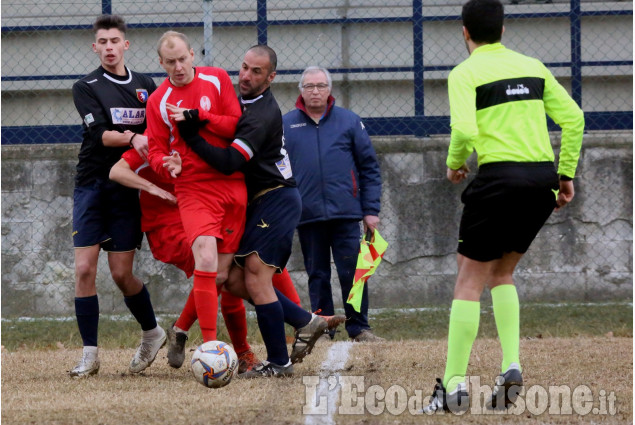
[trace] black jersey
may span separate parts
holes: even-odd
[[[156,85],[150,77],[131,71],[126,67],[127,76],[119,76],[108,72],[101,66],[75,83],[72,89],[75,106],[83,121],[83,139],[78,158],[76,181],[76,186],[83,186],[91,184],[97,179],[107,179],[111,168],[129,147],[104,147],[102,140],[103,131],[112,130],[120,131],[129,130],[136,133],[143,133],[146,128],[145,110],[148,97],[156,89]]]
[[[281,111],[271,91],[267,90],[254,99],[239,99],[244,112],[238,122],[235,138],[247,143],[253,152],[253,156],[242,169],[244,173],[248,192],[248,197],[251,201],[254,196],[263,190],[280,186],[295,187],[296,183],[292,173],[290,162],[284,146],[283,128]]]

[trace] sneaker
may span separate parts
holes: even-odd
[[[129,369],[130,373],[140,373],[153,363],[160,348],[165,344],[167,337],[165,332],[162,328],[158,327],[160,334],[157,338],[147,341],[142,340],[130,364]]]
[[[239,363],[238,372],[240,374],[244,373],[251,370],[260,364],[259,360],[253,352],[252,353],[251,349],[237,354]]]
[[[263,361],[263,362],[257,365],[250,370],[244,373],[238,375],[239,378],[250,379],[268,377],[287,377],[293,375],[293,365],[290,360],[287,365],[281,366],[267,361]]]
[[[318,315],[314,315],[308,324],[301,328],[295,331],[295,339],[292,346],[292,352],[290,356],[292,364],[301,363],[306,355],[310,354],[318,338],[328,330],[328,321],[323,317]]]
[[[461,382],[453,392],[447,393],[440,378],[436,378],[436,382],[432,396],[429,405],[423,408],[422,413],[429,414],[433,414],[440,410],[447,412],[459,413],[467,411],[469,408],[469,396],[467,391],[465,382]]]
[[[98,356],[96,352],[83,352],[82,357],[77,365],[71,370],[69,372],[70,377],[77,379],[78,378],[82,378],[97,374],[99,370],[100,366],[100,362]]]
[[[327,321],[328,329],[324,332],[327,333],[334,333],[331,337],[332,340],[335,331],[338,326],[346,321],[346,316],[344,315],[336,315],[330,316],[318,315],[323,318]]]
[[[364,329],[359,334],[354,337],[350,337],[353,342],[384,342],[387,340],[385,339],[377,336],[369,329]]]
[[[168,350],[167,357],[169,365],[174,368],[180,368],[184,362],[185,356],[185,345],[188,338],[187,334],[185,332],[175,331],[171,325],[167,330]]]
[[[520,370],[520,366],[516,363],[512,363],[506,372],[497,376],[494,389],[490,398],[486,403],[486,408],[490,410],[505,410],[513,405],[521,391],[523,386],[523,381],[522,374]]]

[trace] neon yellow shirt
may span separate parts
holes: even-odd
[[[446,165],[455,170],[462,166],[475,149],[477,154],[479,166],[487,163],[507,161],[520,162],[534,162],[555,161],[548,133],[546,114],[562,128],[561,147],[559,159],[558,174],[574,178],[579,157],[584,127],[583,112],[545,66],[539,60],[522,55],[506,48],[500,43],[483,45],[474,50],[470,57],[454,68],[449,75],[448,84],[451,118],[451,139]]]

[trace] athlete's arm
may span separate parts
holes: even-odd
[[[563,175],[570,178],[574,178],[580,153],[583,136],[584,126],[584,113],[563,87],[558,83],[549,70],[545,68],[545,88],[543,98],[546,113],[562,128],[561,141],[561,146],[558,165],[558,174]]]
[[[451,136],[446,163],[447,167],[452,170],[459,170],[465,163],[473,151],[473,145],[474,141],[478,135],[478,127],[476,119],[476,92],[472,85],[468,80],[470,76],[462,75],[455,69],[450,74],[448,78],[448,89],[450,106],[451,124]]]
[[[178,122],[179,133],[183,139],[201,159],[217,170],[226,175],[230,175],[240,169],[253,155],[244,154],[241,150],[241,141],[237,139],[227,148],[222,148],[211,145],[202,137],[198,133],[198,121],[182,121]]]
[[[146,108],[147,131],[148,139],[148,146],[149,150],[147,159],[154,172],[164,180],[169,181],[173,177],[164,167],[163,157],[170,155],[170,142],[171,130],[165,123],[162,118],[159,109],[159,105],[155,103],[155,98],[151,95]]]
[[[172,203],[176,204],[176,197],[170,193],[162,189],[134,172],[126,160],[122,158],[111,168],[109,176],[110,179],[119,183],[124,186],[145,191],[153,195]]]

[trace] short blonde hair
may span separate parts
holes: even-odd
[[[161,56],[161,49],[164,44],[168,44],[169,46],[173,46],[170,42],[171,39],[176,38],[181,39],[186,45],[188,51],[192,50],[191,49],[191,45],[188,38],[185,34],[175,31],[166,31],[161,37],[158,42],[157,47],[157,52],[160,58]]]

